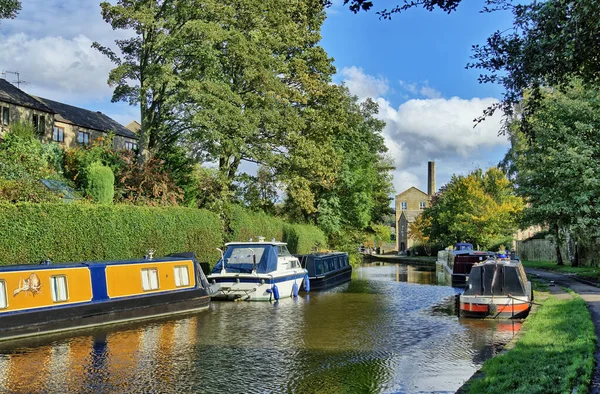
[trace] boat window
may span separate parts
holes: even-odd
[[[55,302],[60,302],[67,301],[68,297],[67,284],[67,278],[63,275],[57,276],[50,276],[52,295],[52,300]]]
[[[7,304],[6,285],[4,280],[0,280],[0,309],[4,309],[7,308],[8,305]]]
[[[316,275],[321,275],[324,273],[323,266],[323,261],[321,260],[317,261],[315,261]]]
[[[158,276],[158,269],[156,268],[141,269],[142,281],[142,286],[144,291],[155,290],[159,289]]]
[[[176,266],[174,267],[175,275],[175,283],[176,287],[189,286],[190,282],[189,280],[189,276],[188,267],[186,266]]]
[[[286,245],[278,245],[278,256],[291,256],[291,254],[288,249]]]

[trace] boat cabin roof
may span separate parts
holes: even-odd
[[[0,272],[11,271],[28,271],[44,269],[53,269],[66,268],[83,267],[98,266],[115,265],[158,262],[193,260],[197,259],[194,254],[190,254],[189,257],[185,256],[168,256],[149,259],[145,258],[124,260],[96,261],[70,262],[53,263],[53,262],[46,263],[43,261],[39,264],[24,264],[0,266]]]
[[[498,295],[504,295],[523,296],[527,295],[527,280],[525,272],[521,263],[517,260],[489,260],[475,265],[471,269],[467,285],[464,294],[469,295],[491,296]]]
[[[248,246],[255,245],[261,246],[262,245],[271,245],[278,246],[282,245],[287,246],[287,243],[278,241],[250,241],[246,242],[230,242],[225,244],[225,246],[240,245],[244,245]]]

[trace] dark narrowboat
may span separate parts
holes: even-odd
[[[209,285],[193,253],[184,253],[162,258],[146,258],[138,260],[57,264],[0,266],[0,340],[4,340],[107,324],[177,314],[207,308],[209,304]]]
[[[451,272],[451,281],[453,287],[465,287],[472,268],[475,264],[480,263],[495,255],[493,252],[479,251],[471,251],[465,252],[467,251],[454,252],[452,261],[450,262],[452,271]]]
[[[302,267],[307,269],[310,282],[310,290],[322,290],[347,282],[351,280],[352,270],[347,253],[336,252],[330,253],[317,253],[302,255],[298,255]]]
[[[474,265],[471,269],[466,289],[459,297],[459,316],[465,317],[518,318],[525,318],[529,312],[533,298],[531,283],[527,279],[524,269],[520,261],[503,258],[495,259],[491,258],[482,263]]]

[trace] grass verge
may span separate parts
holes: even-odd
[[[549,270],[557,272],[571,274],[575,274],[580,277],[586,279],[591,280],[595,282],[600,282],[600,267],[574,267],[570,265],[564,265],[560,266],[555,263],[557,262],[545,261],[528,261],[526,260],[521,262],[524,267],[543,269]]]
[[[593,372],[595,344],[596,338],[590,314],[583,299],[575,294],[572,299],[560,299],[550,297],[543,301],[537,312],[531,315],[524,324],[522,336],[511,350],[485,362],[477,379],[472,379],[462,392],[473,393],[583,393],[588,391]]]

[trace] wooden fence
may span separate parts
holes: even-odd
[[[521,260],[538,261],[557,261],[557,258],[555,250],[555,244],[549,240],[545,239],[531,239],[524,241],[516,241],[516,252]],[[561,247],[561,254],[565,260],[566,258],[566,248]]]

